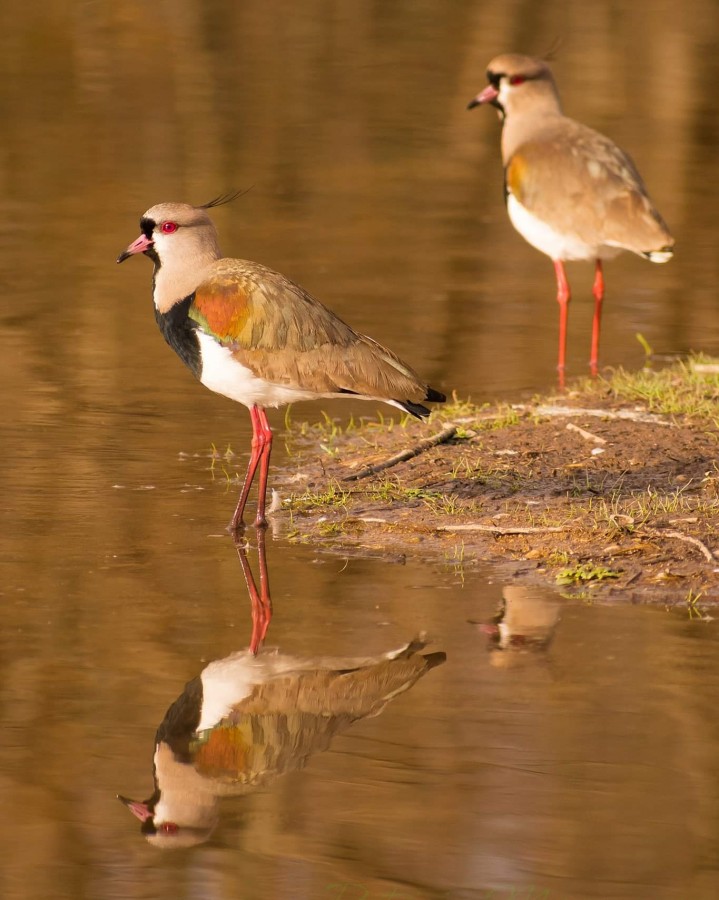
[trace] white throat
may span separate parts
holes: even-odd
[[[168,263],[164,263],[155,268],[153,298],[156,307],[159,312],[165,312],[180,300],[190,295],[204,279],[207,270],[218,258],[213,254],[208,254],[204,257],[194,256],[190,259],[173,260]]]
[[[153,234],[154,249],[160,261],[160,266],[155,268],[153,300],[158,311],[162,313],[167,311],[176,303],[191,294],[204,279],[208,268],[221,257],[221,253],[214,228],[210,226],[201,230],[194,226],[183,226],[175,232],[167,235],[156,229]]]

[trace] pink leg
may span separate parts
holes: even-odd
[[[273,435],[264,409],[258,409],[258,419],[262,444],[260,463],[257,516],[254,525],[258,527],[266,527],[267,523],[265,515],[268,474]]]
[[[244,510],[251,486],[263,449],[263,439],[261,431],[261,411],[258,407],[254,406],[249,409],[253,430],[251,449],[251,453],[243,486],[238,503],[228,529],[232,532],[237,532],[243,523],[243,516]]]
[[[597,258],[596,262],[594,283],[593,284],[593,294],[595,302],[592,332],[592,337],[590,363],[591,374],[596,377],[597,371],[600,334],[601,315],[604,296],[604,282],[602,264],[601,260]]]
[[[560,387],[564,388],[564,376],[566,356],[566,345],[568,310],[571,294],[563,260],[553,260],[557,282],[557,299],[560,309],[558,366]]]
[[[252,631],[249,647],[250,651],[256,655],[264,642],[271,619],[272,613],[267,567],[264,530],[258,529],[257,534],[260,577],[260,591],[258,592],[247,556],[246,548],[235,534],[235,545],[242,568],[251,603]]]

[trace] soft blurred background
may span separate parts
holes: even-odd
[[[215,213],[225,253],[260,261],[291,276],[352,324],[395,349],[438,387],[478,401],[522,398],[554,386],[557,318],[552,264],[514,233],[503,209],[498,121],[493,111],[464,109],[484,83],[486,63],[503,50],[553,54],[565,111],[610,135],[632,154],[678,242],[675,261],[660,267],[626,255],[608,265],[602,364],[642,366],[641,334],[658,353],[719,352],[716,239],[719,18],[714,2],[507,2],[494,4],[458,0],[395,2],[133,0],[0,4],[0,272],[6,300],[0,309],[2,583],[0,782],[0,893],[3,898],[528,897],[709,898],[719,895],[717,740],[713,711],[719,677],[714,626],[643,607],[612,609],[567,602],[549,653],[499,656],[468,620],[489,620],[502,596],[496,574],[453,553],[435,562],[341,559],[276,538],[267,549],[276,610],[269,642],[300,655],[382,653],[426,628],[449,659],[372,721],[360,723],[301,771],[244,801],[228,801],[219,830],[205,847],[163,854],[145,844],[114,795],[150,796],[154,730],[188,678],[248,640],[247,602],[237,558],[224,530],[237,488],[209,470],[211,444],[244,452],[250,440],[246,411],[199,387],[163,342],[152,318],[149,262],[136,258],[117,269],[114,258],[137,235],[140,213],[160,200],[206,201],[227,189],[253,188]],[[591,266],[573,265],[568,374],[584,374],[589,351]],[[296,407],[294,417],[321,418],[319,404]],[[328,411],[343,418],[353,408],[338,403]]]

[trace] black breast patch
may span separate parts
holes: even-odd
[[[167,342],[199,380],[201,376],[202,368],[199,339],[196,333],[197,325],[188,315],[190,307],[194,299],[194,293],[172,306],[170,310],[164,313],[155,310],[156,320],[164,337]]]

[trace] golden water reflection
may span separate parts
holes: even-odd
[[[188,847],[208,840],[219,819],[219,798],[243,795],[268,785],[275,777],[304,767],[311,756],[328,748],[333,738],[361,719],[380,715],[389,703],[447,657],[441,652],[422,653],[427,643],[420,638],[382,656],[351,658],[296,657],[265,649],[256,654],[244,649],[207,665],[170,706],[156,734],[153,762],[154,792],[147,801],[141,802],[120,798],[142,823],[141,830],[150,843],[164,847]]]
[[[249,444],[245,412],[196,385],[163,342],[154,324],[147,272],[118,270],[113,259],[143,210],[163,199],[204,202],[224,190],[254,186],[244,198],[217,211],[224,251],[267,264],[295,279],[357,328],[390,346],[440,388],[480,400],[530,394],[554,384],[556,321],[551,265],[512,231],[502,201],[497,122],[465,113],[466,100],[483,85],[485,63],[502,50],[542,51],[564,37],[553,66],[567,112],[608,134],[632,154],[677,239],[677,259],[662,269],[625,256],[608,267],[603,363],[641,365],[640,332],[657,351],[719,350],[715,157],[719,111],[716,9],[706,0],[680,10],[668,3],[466,2],[295,4],[282,0],[91,3],[48,1],[41,4],[0,4],[0,165],[1,391],[0,548],[3,625],[0,636],[2,898],[300,897],[383,896],[472,898],[549,891],[549,897],[707,899],[719,896],[719,780],[715,707],[719,684],[715,623],[640,607],[611,607],[565,599],[526,603],[500,589],[501,576],[462,560],[460,546],[423,564],[339,558],[267,536],[274,608],[271,641],[293,658],[377,656],[421,630],[447,652],[449,660],[380,715],[337,735],[327,751],[247,797],[228,802],[209,842],[174,854],[159,854],[135,836],[114,793],[148,782],[144,748],[179,686],[252,639],[235,549],[223,530],[237,494],[210,451]],[[585,372],[591,304],[575,280],[568,373]],[[524,636],[528,614],[545,639],[491,648],[475,621]],[[292,414],[318,420],[322,409],[309,403]],[[346,418],[357,406],[337,404],[330,413]]]

